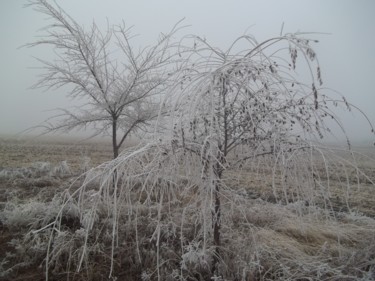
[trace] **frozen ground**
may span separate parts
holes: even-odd
[[[255,174],[250,170],[228,171],[226,175],[227,183],[238,195],[238,202],[244,206],[243,210],[230,209],[229,199],[223,201],[225,227],[223,227],[223,263],[227,276],[225,280],[375,280],[375,194],[373,185],[365,181],[351,190],[339,188],[345,178],[340,176],[341,170],[339,166],[331,183],[333,187],[329,195],[332,205],[328,213],[318,201],[314,207],[298,201],[288,204],[275,201],[267,172]],[[79,174],[111,158],[111,147],[100,143],[85,144],[60,142],[1,140],[0,148],[0,280],[45,280],[45,245],[43,231],[35,232],[55,219],[61,203],[60,193],[70,186],[72,191],[80,185],[80,181],[74,182]],[[178,280],[176,276],[185,276],[187,280],[205,280],[207,256],[200,248],[200,241],[193,239],[201,226],[196,224],[198,205],[193,208],[186,203],[194,200],[194,188],[186,194],[177,194],[177,201],[170,201],[169,208],[173,210],[161,219],[161,232],[163,267],[161,274],[168,280]],[[62,229],[53,246],[60,250],[52,253],[55,260],[50,271],[50,280],[107,280],[111,243],[106,234],[106,217],[100,213],[93,235],[97,240],[88,244],[92,258],[84,262],[83,271],[76,273],[77,258],[83,247],[81,243],[85,222],[78,219],[76,207],[74,203],[62,217]],[[137,219],[124,220],[118,230],[119,244],[115,254],[118,280],[155,280],[156,249],[153,242],[157,202],[143,200],[137,207]],[[364,155],[356,158],[361,168],[374,180],[375,174],[373,163],[370,158],[374,153],[373,148],[359,148]],[[136,206],[124,202],[123,213],[130,217],[130,209]],[[130,232],[135,226],[138,230],[137,239]],[[181,241],[185,244],[182,255],[179,249]]]

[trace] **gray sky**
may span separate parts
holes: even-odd
[[[183,32],[196,34],[206,37],[208,41],[224,49],[237,37],[243,34],[246,30],[260,41],[279,34],[284,21],[284,32],[307,31],[322,32],[331,34],[317,36],[320,42],[315,48],[321,65],[325,86],[335,89],[345,95],[347,99],[365,111],[373,123],[375,123],[375,94],[373,84],[375,77],[375,1],[371,0],[272,0],[255,1],[249,0],[228,1],[218,0],[179,0],[138,1],[122,0],[58,0],[57,2],[78,22],[88,26],[94,19],[100,25],[105,23],[107,19],[114,24],[124,20],[127,25],[134,25],[134,32],[140,35],[141,42],[150,42],[155,41],[159,32],[167,31],[179,20],[185,17],[185,24],[192,25]],[[22,8],[26,1],[18,0],[0,0],[0,32],[1,36],[0,69],[0,134],[14,134],[41,123],[54,113],[48,110],[75,104],[66,98],[64,90],[45,92],[28,88],[37,81],[37,75],[41,71],[33,68],[39,65],[32,56],[48,59],[53,57],[50,50],[39,47],[31,49],[27,48],[18,49],[21,45],[34,41],[38,35],[38,30],[47,24],[45,16],[36,12],[30,8]],[[355,139],[373,139],[368,128],[358,114],[346,114],[342,116],[350,136]]]

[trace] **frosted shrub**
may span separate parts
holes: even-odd
[[[35,177],[38,177],[50,175],[52,170],[52,166],[50,162],[33,162],[31,168],[33,172],[33,176]]]
[[[192,243],[186,246],[184,252],[184,253],[181,257],[181,269],[190,272],[201,272],[205,270],[207,270],[206,271],[210,269],[210,265],[212,262],[211,257],[212,256],[199,246],[199,243],[195,242],[192,242]]]
[[[71,171],[69,166],[67,162],[68,161],[61,161],[59,164],[52,168],[51,175],[55,176],[64,177],[62,176],[67,176],[71,175]]]
[[[43,202],[33,201],[23,204],[17,204],[10,202],[6,204],[4,209],[1,213],[1,220],[5,226],[11,229],[28,228],[36,229],[45,225],[53,221],[59,212],[61,207],[61,199],[58,195],[50,202]]]
[[[86,156],[83,156],[79,159],[81,160],[80,163],[80,171],[84,173],[85,172],[89,170],[90,168],[91,162],[91,158]]]

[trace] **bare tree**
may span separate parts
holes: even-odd
[[[45,0],[29,1],[29,5],[35,8],[39,12],[49,17],[53,22],[44,29],[46,33],[41,39],[27,45],[31,47],[41,45],[48,45],[52,47],[56,55],[55,61],[38,60],[42,63],[45,72],[35,86],[53,90],[68,85],[69,96],[75,99],[83,99],[85,104],[72,110],[60,109],[61,114],[56,115],[58,122],[47,122],[46,132],[60,130],[68,132],[74,129],[82,129],[88,126],[95,129],[95,134],[109,133],[112,137],[113,155],[115,159],[118,155],[120,148],[129,135],[146,124],[158,114],[158,103],[161,95],[165,92],[176,73],[176,45],[171,42],[172,37],[179,29],[177,25],[167,34],[161,34],[157,42],[153,45],[137,51],[131,44],[132,36],[129,29],[123,24],[119,26],[108,25],[104,32],[93,22],[92,27],[86,28],[78,23],[56,4],[52,5]]]

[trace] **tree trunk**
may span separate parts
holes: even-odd
[[[115,160],[118,156],[119,154],[119,147],[117,143],[117,118],[113,118],[112,125],[112,137],[113,155],[113,156]],[[112,181],[113,188],[113,192],[115,192],[116,188],[116,183],[118,179],[117,176],[117,170],[116,168],[113,172],[113,183]],[[117,195],[118,194],[114,195],[117,196]]]
[[[220,192],[220,181],[222,176],[222,172],[221,168],[219,164],[217,164],[215,168],[215,173],[217,177],[215,184],[214,193],[214,210],[212,213],[213,228],[214,248],[213,257],[212,274],[214,275],[217,270],[218,265],[219,261],[220,251],[220,246],[221,242],[220,240],[221,218],[221,204],[219,190]]]
[[[114,159],[118,157],[119,153],[119,148],[117,144],[117,119],[115,118],[113,118],[112,123],[112,139],[113,153]]]

